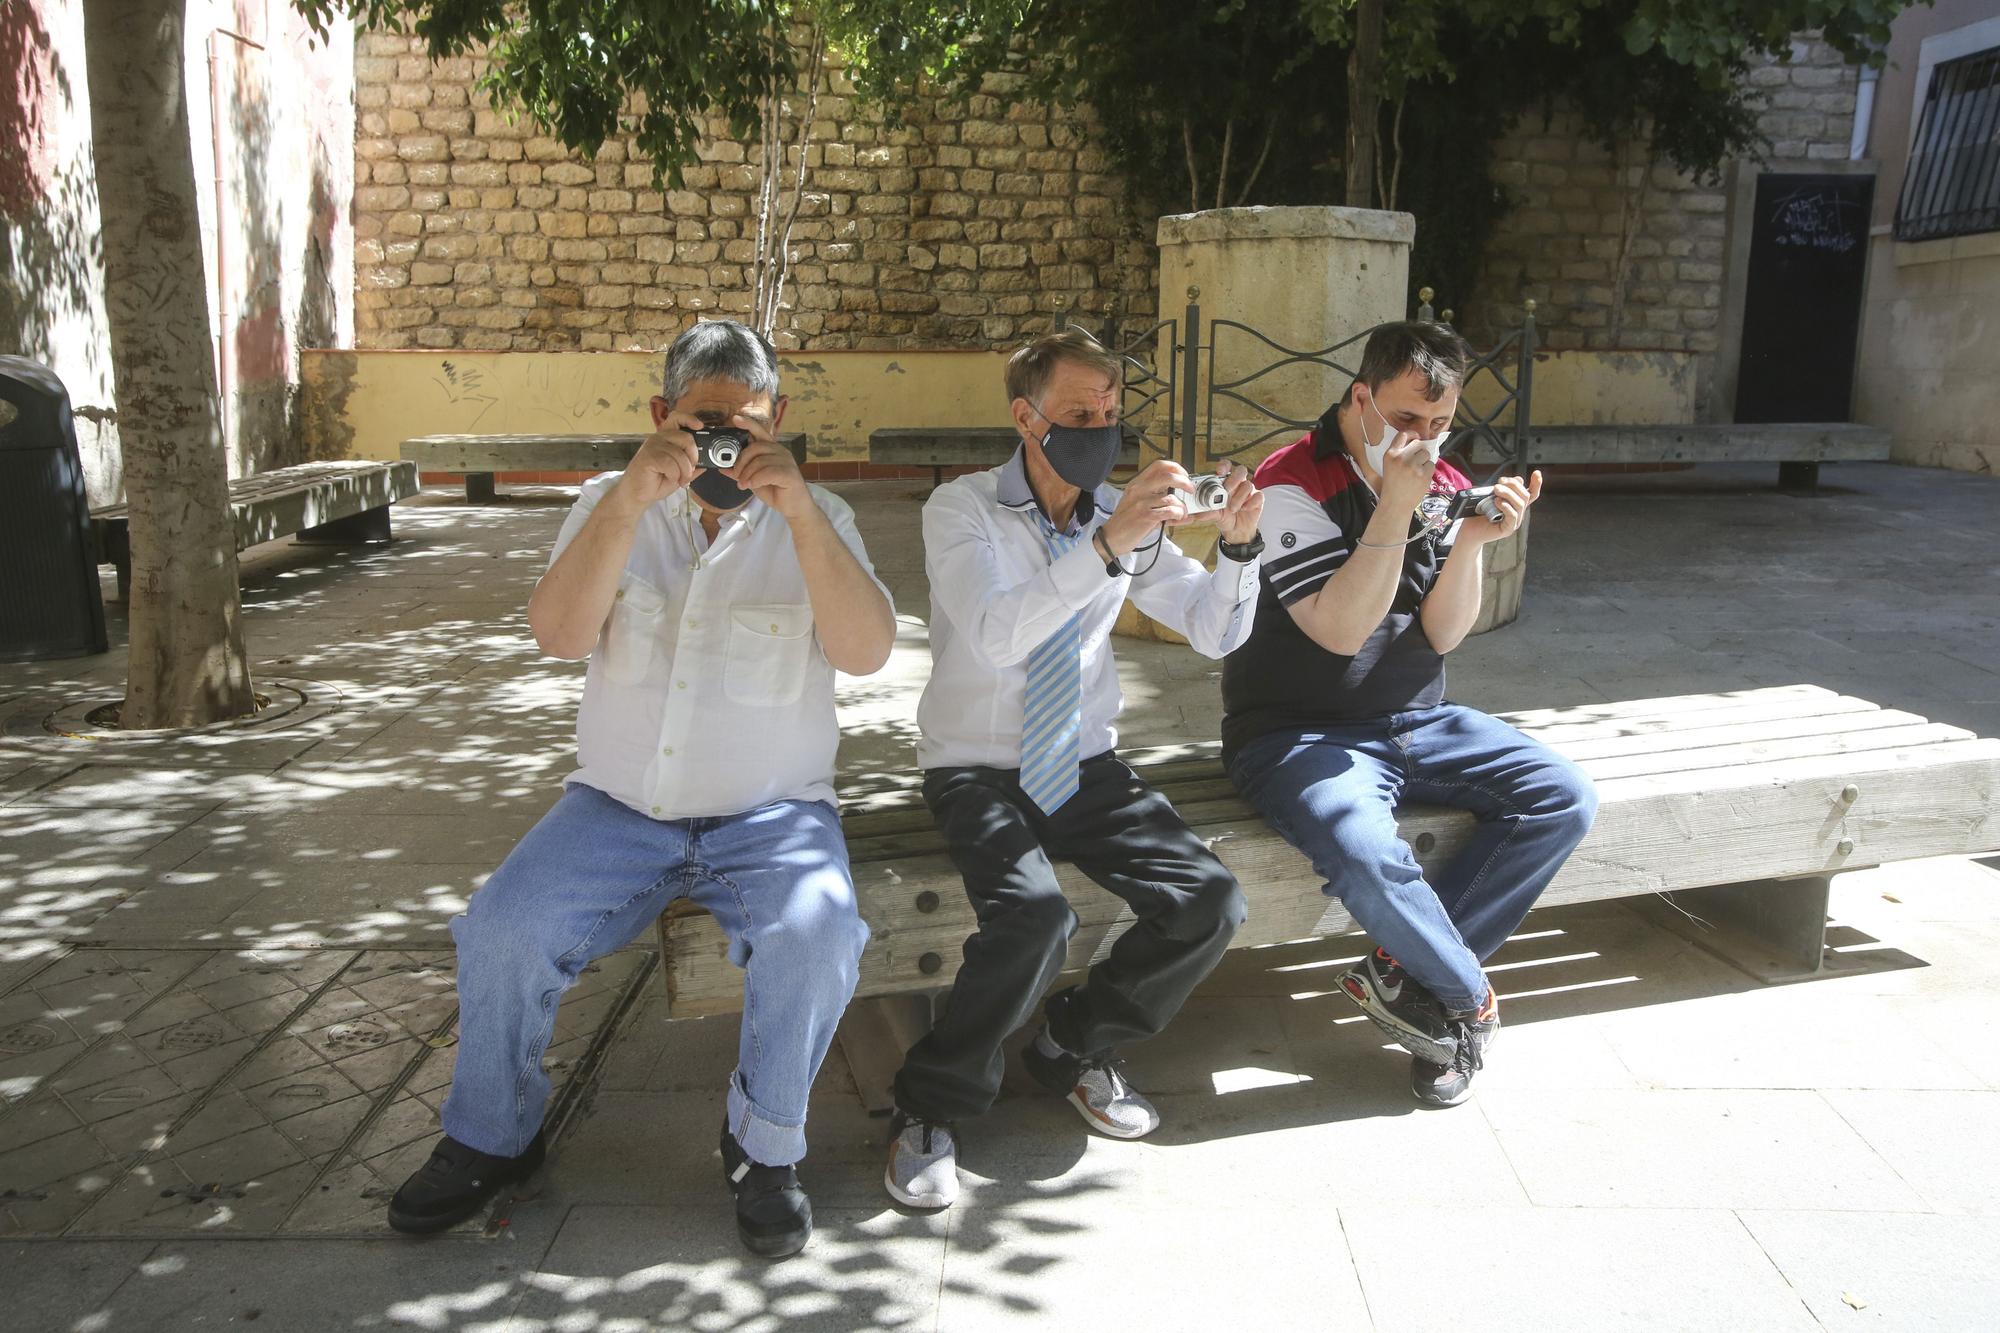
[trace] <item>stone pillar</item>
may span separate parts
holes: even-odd
[[[1476,635],[1507,625],[1517,618],[1520,612],[1527,565],[1528,536],[1532,520],[1532,509],[1529,517],[1512,536],[1488,544],[1485,549],[1482,573],[1482,601],[1479,615],[1470,633]]]
[[[1228,397],[1209,398],[1210,377],[1223,384],[1246,379],[1285,355],[1243,329],[1213,329],[1210,320],[1237,320],[1284,347],[1308,352],[1321,350],[1385,321],[1405,317],[1408,298],[1408,256],[1416,224],[1410,214],[1341,207],[1244,207],[1162,217],[1158,225],[1161,313],[1173,318],[1193,290],[1204,320],[1201,340],[1215,349],[1202,357],[1197,416],[1223,451],[1277,431],[1242,457],[1251,462],[1296,437],[1297,432]],[[1346,389],[1346,377],[1322,366],[1295,365],[1258,376],[1234,390],[1281,417],[1314,420]],[[1358,344],[1338,356],[1350,365],[1359,361]]]

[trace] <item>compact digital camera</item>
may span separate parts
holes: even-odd
[[[1499,523],[1502,519],[1502,514],[1494,498],[1495,487],[1488,485],[1461,490],[1453,494],[1445,514],[1444,522],[1448,524],[1470,515],[1477,515]]]
[[[1228,502],[1227,486],[1221,476],[1214,474],[1205,474],[1189,477],[1193,492],[1182,497],[1185,511],[1191,515],[1216,512],[1225,509]]]
[[[697,450],[696,461],[697,467],[705,469],[727,469],[735,466],[742,453],[750,445],[750,436],[746,430],[729,427],[713,427],[690,432]]]

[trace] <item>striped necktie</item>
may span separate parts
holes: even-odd
[[[1028,656],[1023,706],[1020,783],[1023,791],[1044,813],[1052,814],[1079,790],[1081,611],[1070,618]],[[1083,534],[1060,535],[1038,514],[1051,563],[1073,547]]]

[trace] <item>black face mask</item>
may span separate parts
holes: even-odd
[[[1041,442],[1041,447],[1051,467],[1064,482],[1086,492],[1093,492],[1107,480],[1115,466],[1122,441],[1122,427],[1116,423],[1099,427],[1072,427],[1051,422]]]
[[[726,512],[740,507],[752,498],[752,491],[742,487],[721,471],[706,468],[699,470],[688,486],[695,496],[713,508]]]

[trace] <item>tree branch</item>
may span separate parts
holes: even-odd
[[[1239,207],[1247,202],[1253,188],[1267,160],[1274,142],[1277,120],[1274,116],[1267,124],[1267,130],[1258,156],[1237,200]]]
[[[1225,188],[1233,140],[1234,118],[1230,117],[1226,122],[1215,193],[1215,208],[1221,208],[1225,201]]]
[[[1184,116],[1182,122],[1183,142],[1190,187],[1190,212],[1200,212],[1200,190],[1198,169],[1194,145],[1191,119]]]

